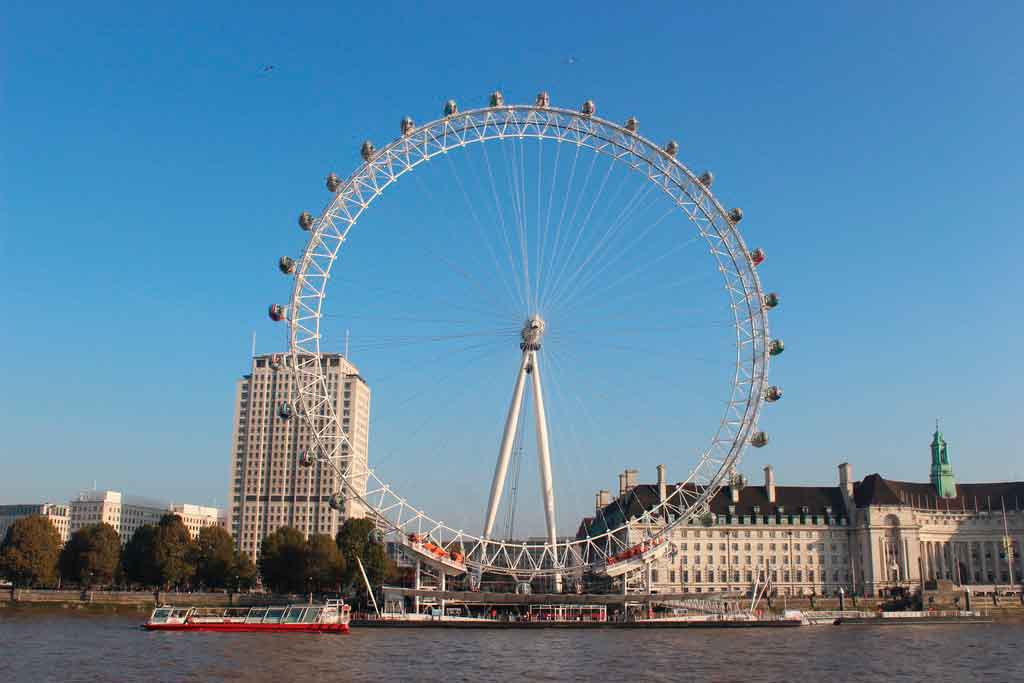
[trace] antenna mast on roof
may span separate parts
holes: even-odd
[[[255,358],[256,352],[256,332],[253,330],[251,338],[251,356]]]
[[[349,348],[350,330],[346,329],[345,338],[345,343],[344,356],[346,360],[349,360]]]

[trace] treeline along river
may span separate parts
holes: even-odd
[[[545,680],[656,681],[838,681],[847,680],[1024,681],[1024,622],[967,625],[893,626],[827,626],[790,629],[611,631],[444,631],[428,629],[354,629],[350,635],[151,633],[137,627],[147,614],[8,607],[0,609],[0,681],[132,681],[222,680],[255,681],[330,680],[334,681],[479,680],[541,681]]]

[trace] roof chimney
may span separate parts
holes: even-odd
[[[626,491],[626,473],[625,472],[618,474],[619,482],[619,496],[622,496]]]
[[[839,474],[839,485],[842,490],[844,495],[848,498],[852,498],[853,494],[853,483],[852,466],[848,463],[844,462],[838,466]]]
[[[740,488],[734,483],[730,485],[731,499],[732,504],[738,504],[740,496]]]
[[[664,502],[667,496],[666,466],[660,463],[657,467],[657,478],[659,497],[659,502]]]
[[[766,494],[770,503],[776,503],[776,492],[774,472],[772,465],[764,466],[764,475]]]
[[[625,481],[626,491],[631,490],[636,487],[637,483],[637,478],[638,470],[634,469],[627,469],[624,471],[625,477]]]
[[[609,490],[599,490],[596,495],[596,512],[600,512],[605,507],[611,503],[611,495]]]

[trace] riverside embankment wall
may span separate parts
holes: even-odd
[[[0,606],[28,606],[32,605],[118,607],[149,609],[158,604],[186,604],[192,606],[224,607],[298,603],[307,601],[308,596],[249,593],[238,594],[193,592],[193,593],[141,591],[99,591],[14,589],[0,590]]]

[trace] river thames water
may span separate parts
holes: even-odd
[[[93,614],[63,610],[0,610],[0,681],[168,681],[185,680],[234,681],[359,680],[366,681],[501,680],[528,681],[589,680],[612,681],[839,681],[843,680],[1024,681],[1024,623],[971,625],[894,626],[826,626],[791,629],[697,630],[507,631],[354,629],[350,635],[151,633],[138,629],[144,614]]]

